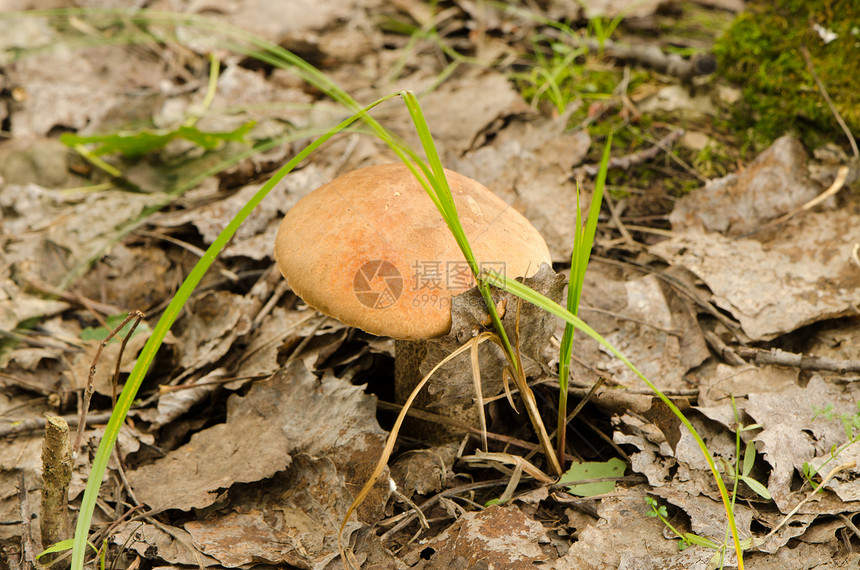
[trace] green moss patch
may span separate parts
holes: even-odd
[[[716,44],[714,50],[719,63],[719,71],[725,78],[741,87],[745,102],[733,110],[732,126],[754,147],[761,148],[787,132],[795,134],[811,147],[834,140],[845,141],[843,134],[816,85],[803,57],[801,47],[806,45],[816,71],[839,112],[853,132],[860,132],[860,91],[857,87],[857,78],[860,73],[860,3],[851,1],[819,0],[753,0]],[[828,43],[821,37],[828,32],[835,35]]]

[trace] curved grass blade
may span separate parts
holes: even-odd
[[[625,357],[616,348],[582,320],[550,299],[528,287],[495,272],[483,273],[481,278],[490,284],[517,296],[562,319],[580,330],[599,343],[629,368],[633,372],[663,401],[690,432],[708,464],[720,492],[731,530],[738,559],[739,567],[743,568],[743,553],[731,503],[726,487],[713,458],[703,440],[690,422],[671,400],[666,396]]]
[[[398,95],[393,94],[376,101],[342,122],[311,143],[280,169],[266,183],[238,212],[213,242],[191,271],[163,313],[142,350],[111,415],[92,465],[76,525],[72,561],[72,569],[79,570],[83,568],[87,538],[100,486],[106,470],[107,464],[122,425],[144,378],[167,333],[179,315],[186,302],[219,253],[235,233],[241,224],[283,177],[293,170],[300,162],[333,136],[364,116],[373,107]]]

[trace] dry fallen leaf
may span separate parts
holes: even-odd
[[[709,355],[699,324],[692,316],[693,312],[676,292],[666,287],[654,275],[630,279],[619,278],[605,264],[593,263],[588,268],[579,315],[627,358],[650,380],[663,390],[681,390],[691,388],[685,376],[688,371],[702,363]],[[595,377],[595,372],[605,372],[613,382],[632,388],[644,388],[640,378],[595,341],[578,332],[575,337],[573,371],[576,378],[582,383]],[[556,330],[556,338],[561,338],[563,323]]]
[[[114,46],[105,45],[78,49],[53,49],[43,55],[22,58],[6,70],[12,73],[13,83],[26,92],[11,118],[11,130],[19,137],[29,135],[45,135],[55,127],[76,129],[79,134],[95,134],[97,130],[111,128],[103,123],[108,120],[126,124],[139,114],[151,117],[152,106],[159,97],[146,98],[142,94],[158,95],[159,82],[164,78],[166,63],[161,57],[153,57],[148,50],[118,49]],[[52,30],[52,42],[61,42],[60,32]]]
[[[676,556],[678,551],[675,542],[667,540],[662,535],[663,526],[660,521],[647,515],[649,509],[645,501],[646,491],[641,485],[637,487],[618,491],[612,496],[601,500],[596,509],[601,519],[589,525],[579,533],[579,540],[572,545],[568,553],[556,562],[557,568],[619,568],[630,563],[634,558],[643,561],[659,556]],[[642,566],[648,568],[654,566]]]
[[[255,383],[245,396],[233,395],[228,399],[226,423],[216,425],[193,435],[188,443],[161,458],[130,473],[129,478],[139,499],[155,509],[166,508],[184,510],[206,507],[214,502],[220,492],[238,483],[248,483],[268,478],[288,467],[294,454],[303,453],[315,457],[329,457],[351,490],[363,484],[381,452],[385,433],[376,424],[374,399],[356,387],[327,373],[319,380],[299,362],[295,362],[288,368],[281,370],[268,380]]]
[[[133,551],[144,557],[156,550],[159,559],[170,564],[188,566],[209,567],[219,565],[219,561],[203,553],[195,547],[190,534],[183,529],[169,526],[159,523],[158,526],[144,522],[126,522],[118,527],[116,532],[112,537],[113,544]]]
[[[188,313],[177,323],[176,332],[183,350],[180,363],[183,368],[195,368],[216,362],[230,350],[237,338],[247,333],[252,327],[250,311],[256,302],[251,297],[235,294],[228,291],[221,290],[206,293],[189,304]]]
[[[806,164],[809,158],[800,142],[788,135],[776,141],[744,170],[710,182],[704,187],[682,197],[676,204],[670,217],[674,231],[700,226],[709,231],[736,237],[759,228],[768,221],[790,211],[815,197],[822,189],[806,177]]]
[[[767,340],[821,320],[855,314],[856,293],[860,286],[860,267],[852,262],[851,250],[855,243],[860,243],[860,217],[848,210],[805,214],[789,221],[772,240],[762,243],[752,239],[730,239],[718,234],[689,229],[651,247],[650,251],[672,264],[684,266],[702,279],[712,292],[715,304],[732,314],[740,323],[745,333],[753,340]]]
[[[288,470],[259,483],[239,486],[230,491],[230,508],[201,519],[186,523],[185,528],[191,536],[195,546],[207,555],[215,558],[224,566],[232,568],[253,564],[286,564],[302,568],[321,568],[338,555],[336,532],[352,501],[352,496],[345,487],[343,477],[330,459],[297,454]],[[360,526],[351,522],[348,532]],[[345,541],[351,532],[344,534]]]
[[[145,208],[163,200],[163,196],[113,190],[67,194],[30,184],[21,186],[7,185],[0,194],[0,205],[3,209],[3,222],[0,226],[0,236],[5,242],[5,262],[13,264],[24,275],[32,275],[49,284],[55,284],[65,277],[74,264],[82,262],[111,244],[115,227],[138,216]]]
[[[472,568],[481,562],[488,567],[515,569],[531,569],[537,564],[551,561],[550,553],[540,546],[549,543],[545,529],[539,522],[525,516],[517,506],[505,506],[492,506],[482,511],[465,513],[460,519],[437,536],[412,548],[412,554],[406,556],[406,560],[414,560],[412,567],[424,569],[452,567]]]
[[[273,245],[278,226],[284,213],[303,196],[319,186],[328,182],[333,175],[333,169],[322,167],[313,167],[293,171],[280,182],[242,224],[230,242],[220,254],[222,258],[242,256],[257,260],[271,259],[273,255]],[[260,188],[262,184],[252,184],[244,187],[227,197],[193,209],[158,214],[151,218],[151,222],[161,227],[177,227],[186,224],[194,224],[206,243],[210,245],[240,209]]]

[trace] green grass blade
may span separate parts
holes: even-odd
[[[606,142],[593,193],[585,228],[582,227],[581,212],[579,205],[579,188],[577,184],[577,200],[574,238],[570,267],[571,267],[566,304],[568,312],[577,316],[581,297],[585,274],[591,253],[602,200],[611,148],[612,138],[610,134]],[[559,349],[559,398],[557,432],[557,453],[560,458],[564,458],[566,427],[569,372],[575,329],[571,323],[566,323]]]
[[[242,223],[280,180],[290,172],[304,159],[333,136],[361,118],[367,111],[398,94],[393,94],[378,100],[342,122],[314,141],[299,153],[272,176],[262,188],[243,206],[209,247],[191,271],[165,310],[144,347],[117,401],[94,459],[77,520],[71,566],[73,570],[82,570],[90,526],[99,490],[113,449],[121,427],[148,370],[167,333],[179,315],[186,302],[219,253],[223,249]]]
[[[515,295],[562,319],[582,331],[600,344],[621,361],[647,385],[679,419],[690,432],[701,451],[711,470],[720,492],[731,530],[738,559],[742,561],[742,550],[730,498],[721,475],[712,456],[703,440],[690,422],[671,400],[666,396],[625,357],[616,348],[582,320],[553,301],[519,282],[494,272],[481,274],[482,279],[492,285]]]
[[[412,92],[406,92],[403,98],[414,124],[429,164],[429,171],[424,167],[424,173],[427,178],[427,183],[424,187],[435,203],[477,280],[480,269],[476,259],[460,222],[439,155],[417,98]],[[505,350],[511,358],[511,362],[515,365],[514,351],[491,297],[489,289],[478,280],[478,285],[497,333],[501,340]],[[423,185],[424,180],[418,177]]]
[[[573,282],[573,262],[576,261],[576,271],[574,292],[573,305],[576,311],[571,311],[576,314],[579,306],[585,275],[590,257],[602,202],[610,155],[612,139],[611,133],[607,139],[598,173],[596,179],[589,212],[582,236],[581,245],[577,253],[577,258],[572,261],[572,273],[571,278]]]
[[[513,372],[515,382],[520,391],[530,420],[537,434],[547,458],[554,472],[560,475],[562,471],[560,463],[554,451],[536,405],[534,395],[525,380],[519,362],[519,358],[508,337],[491,295],[490,286],[478,278],[480,270],[459,219],[449,186],[431,134],[416,97],[408,91],[404,96],[404,101],[407,105],[430,165],[418,164],[427,178],[418,177],[428,194],[437,197],[434,201],[459,246],[477,281],[477,285]],[[408,165],[415,173],[414,165]]]

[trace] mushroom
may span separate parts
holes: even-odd
[[[451,327],[451,298],[475,286],[473,276],[455,240],[429,196],[409,168],[400,162],[362,168],[342,175],[305,196],[290,209],[280,225],[275,244],[275,258],[291,289],[308,305],[348,325],[375,335],[395,338],[396,398],[402,403],[420,378],[417,366],[426,351],[420,342],[446,335]],[[546,242],[528,220],[481,184],[456,172],[445,170],[460,221],[481,269],[493,268],[511,278],[533,276],[544,263],[552,263]]]

